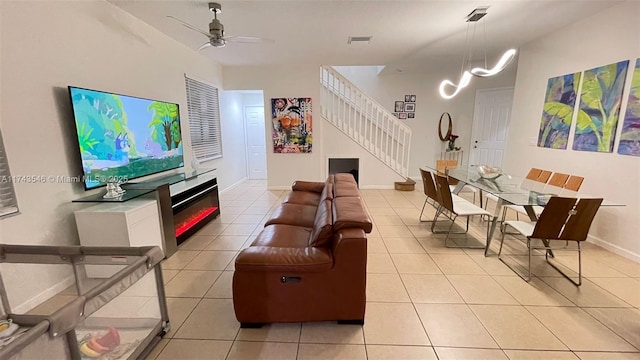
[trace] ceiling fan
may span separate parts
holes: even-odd
[[[213,2],[208,4],[210,11],[214,14],[214,18],[209,24],[209,32],[204,31],[182,20],[170,15],[168,17],[182,24],[182,25],[207,37],[209,41],[199,47],[198,51],[208,47],[224,47],[227,42],[247,43],[270,42],[274,42],[273,40],[256,37],[240,36],[225,36],[223,24],[217,19],[217,14],[221,13],[221,4]]]

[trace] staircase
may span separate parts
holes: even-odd
[[[352,83],[330,67],[321,67],[320,72],[321,96],[320,102],[321,116],[397,173],[403,177],[408,177],[408,170],[412,130],[395,117],[385,108],[360,90]]]

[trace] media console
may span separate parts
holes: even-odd
[[[147,181],[126,184],[122,186],[126,191],[121,197],[113,199],[102,199],[102,193],[75,200],[73,202],[123,202],[143,196],[147,198],[154,195],[157,203],[159,219],[162,230],[162,247],[167,258],[177,251],[177,246],[220,214],[217,178],[213,169],[207,169],[167,176]],[[92,211],[93,207],[81,211],[85,212]],[[100,206],[96,206],[95,212],[100,211]],[[113,244],[101,244],[106,247]]]

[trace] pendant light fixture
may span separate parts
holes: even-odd
[[[460,79],[457,85],[449,80],[442,81],[439,87],[439,92],[442,97],[446,99],[450,99],[454,97],[464,88],[469,85],[473,76],[484,78],[496,75],[502,71],[515,59],[516,49],[510,49],[505,52],[493,68],[489,69],[487,67],[486,44],[485,40],[486,36],[486,28],[483,26],[483,43],[485,64],[485,68],[477,67],[471,68],[471,64],[473,52],[473,46],[475,39],[476,28],[477,22],[487,14],[488,7],[478,7],[471,12],[466,18],[467,28],[465,39],[465,48],[462,61]],[[450,88],[454,88],[453,91],[447,92]]]

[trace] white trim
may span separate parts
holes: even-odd
[[[590,235],[588,237],[588,242],[599,246],[603,248],[616,254],[636,262],[640,263],[640,255],[604,240],[594,236]]]
[[[244,177],[228,187],[225,188],[220,190],[218,194],[222,194],[241,185],[244,181],[248,180],[247,177]]]
[[[391,189],[391,190],[395,189],[395,185],[360,185],[360,187],[358,188],[365,190],[377,189],[384,190]]]
[[[37,295],[29,299],[23,303],[15,307],[11,308],[12,312],[18,314],[24,314],[31,310],[38,305],[58,294],[66,289],[71,286],[75,284],[75,276],[71,276],[43,291]]]

